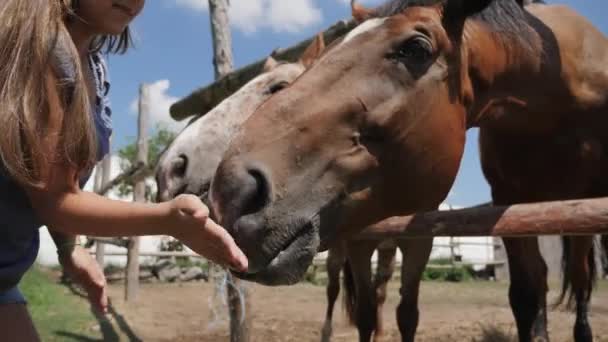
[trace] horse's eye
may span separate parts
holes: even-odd
[[[289,83],[285,81],[282,81],[271,85],[268,90],[268,91],[270,94],[274,94],[286,88],[289,84]]]
[[[381,144],[385,141],[385,137],[383,133],[379,128],[375,127],[370,127],[363,131],[362,132],[360,139],[362,144],[365,145],[374,145]]]
[[[393,57],[406,65],[422,65],[428,63],[431,58],[432,58],[433,52],[432,46],[428,39],[419,36],[411,39],[405,42],[393,55]]]

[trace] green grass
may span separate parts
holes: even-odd
[[[50,275],[37,267],[33,267],[25,276],[20,284],[20,288],[28,300],[28,307],[42,341],[102,341],[101,332],[91,329],[98,325],[97,321],[91,312],[87,301],[75,295],[66,287],[59,284],[52,279]]]

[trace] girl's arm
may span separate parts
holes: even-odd
[[[81,191],[78,185],[78,172],[60,160],[51,163],[44,169],[42,177],[45,185],[43,188],[27,187],[26,191],[34,209],[43,223],[60,233],[107,236],[171,235],[181,240],[196,252],[224,265],[228,264],[237,269],[246,270],[247,260],[228,233],[208,218],[208,209],[196,196],[181,196],[169,202],[158,204],[144,204],[111,200],[93,193]],[[57,150],[58,138],[63,116],[57,91],[56,78],[50,74],[46,79],[49,96],[49,131],[43,146],[47,146],[49,155],[54,155]]]
[[[56,247],[57,247],[57,251],[60,258],[61,258],[62,254],[71,252],[77,244],[77,235],[58,232],[52,228],[48,227],[49,234],[53,240]]]
[[[157,204],[144,204],[111,200],[93,193],[82,191],[76,187],[65,191],[30,190],[29,193],[32,204],[45,225],[52,226],[55,231],[74,235],[103,236],[108,237],[175,234],[179,235],[184,227],[175,227],[177,217],[176,208],[172,207],[172,202]],[[207,217],[207,212],[202,215]]]

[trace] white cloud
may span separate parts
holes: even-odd
[[[268,13],[271,27],[276,31],[297,32],[309,26],[319,23],[322,18],[321,10],[315,6],[313,2],[309,0],[300,0],[296,1],[292,0],[270,0],[269,3]]]
[[[251,34],[263,28],[269,28],[277,32],[297,32],[321,22],[322,18],[322,13],[319,7],[316,5],[315,0],[230,0],[230,10],[231,24],[237,29],[247,34]],[[208,9],[208,0],[167,0],[181,7],[200,12],[206,12]]]
[[[151,120],[150,125],[153,129],[157,124],[161,124],[176,132],[185,126],[185,122],[178,122],[170,118],[169,109],[172,104],[179,100],[177,97],[169,95],[168,91],[170,87],[170,80],[160,80],[148,85],[150,120]],[[131,102],[130,109],[133,114],[137,114],[138,110],[138,98],[136,98]]]
[[[229,13],[231,25],[244,32],[245,33],[254,33],[261,27],[267,24],[268,19],[264,15],[266,11],[265,6],[266,0],[231,0]]]

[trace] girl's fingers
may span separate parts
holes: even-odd
[[[237,245],[229,233],[222,227],[209,218],[209,210],[198,197],[190,195],[181,195],[175,199],[174,208],[176,208],[184,214],[190,216],[191,223],[193,228],[197,226],[204,229],[201,231],[195,230],[190,230],[185,237],[194,245],[200,254],[222,265],[226,265],[235,270],[242,272],[246,271],[248,267],[248,261],[245,255]]]
[[[229,267],[241,272],[247,271],[248,265],[248,261],[245,255],[225,229],[220,226],[209,218],[206,223],[207,229],[216,234],[222,243],[221,250],[223,255],[222,256],[224,263],[229,265]]]
[[[209,214],[209,210],[207,206],[205,206],[201,200],[195,196],[191,195],[182,195],[175,199],[179,210],[186,214],[193,216],[197,218],[202,218],[206,219]]]

